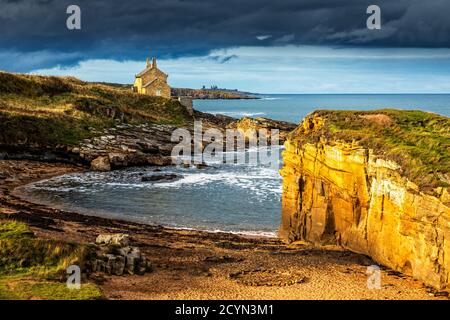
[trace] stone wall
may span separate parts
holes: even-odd
[[[144,94],[148,94],[154,96],[160,96],[166,98],[170,98],[171,94],[171,89],[169,85],[165,82],[159,79],[155,81],[149,86],[142,89],[144,89]]]
[[[178,97],[177,99],[186,109],[191,116],[194,114],[193,103],[193,99],[190,97]]]
[[[439,289],[450,289],[450,210],[448,194],[443,193],[440,198],[422,193],[417,186],[401,175],[401,169],[396,163],[383,160],[371,151],[352,143],[322,141],[315,143],[299,144],[289,138],[285,143],[284,166],[280,172],[283,178],[282,213],[282,222],[279,230],[281,238],[287,242],[302,240],[320,244],[337,244],[356,252],[366,254],[381,264],[414,277]]]

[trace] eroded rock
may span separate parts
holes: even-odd
[[[285,142],[284,166],[281,172],[283,179],[281,238],[287,242],[302,240],[320,244],[337,244],[356,252],[366,254],[379,263],[418,279],[437,288],[450,288],[450,208],[442,195],[438,197],[422,192],[418,186],[403,175],[402,169],[397,163],[383,159],[372,150],[363,147],[354,142],[329,141],[324,137],[314,143],[309,142],[301,143],[293,137]],[[302,123],[304,136],[314,131],[320,130],[323,125],[318,118],[308,118]]]
[[[172,181],[181,178],[181,176],[176,174],[156,174],[158,175],[154,175],[146,176],[142,177],[141,180],[143,182],[159,182]]]
[[[266,130],[267,138],[268,139],[267,143],[271,145],[271,136],[272,130],[278,130],[278,137],[281,145],[286,139],[287,134],[296,128],[295,124],[287,122],[274,120],[260,117],[254,118],[243,117],[242,119],[236,121],[231,123],[227,127],[231,129],[237,129],[243,133],[246,139],[253,139],[255,138],[254,134],[258,132],[261,128]]]
[[[101,234],[97,236],[96,241],[97,244],[111,245],[124,246],[128,246],[129,242],[129,235],[127,234],[120,233],[118,234]]]
[[[115,234],[113,235],[99,235],[96,242],[101,245],[100,250],[91,263],[92,272],[98,272],[120,276],[124,274],[135,274],[142,275],[148,272],[152,271],[152,265],[142,253],[138,247],[128,246],[129,242],[129,237],[125,234]]]
[[[106,172],[111,170],[111,165],[108,157],[106,156],[100,156],[96,158],[91,162],[91,170],[98,171]]]

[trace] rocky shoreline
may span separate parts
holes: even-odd
[[[89,170],[108,171],[134,166],[163,166],[172,164],[170,153],[175,143],[171,141],[172,131],[180,126],[172,124],[157,124],[149,121],[141,123],[128,123],[120,121],[114,125],[101,129],[83,127],[89,137],[74,144],[47,144],[31,143],[26,139],[7,144],[3,140],[0,164],[0,220],[5,221],[20,221],[29,225],[37,238],[94,246],[100,256],[85,272],[85,280],[94,283],[101,289],[103,297],[110,299],[435,299],[445,299],[449,294],[422,285],[421,283],[390,269],[382,268],[383,283],[380,290],[372,290],[367,287],[367,268],[375,263],[367,256],[346,251],[338,243],[312,244],[296,240],[311,240],[299,237],[289,238],[289,245],[277,239],[242,236],[226,233],[213,233],[191,230],[179,230],[121,220],[84,215],[74,212],[60,210],[28,201],[21,197],[20,187],[32,182],[71,172]],[[191,131],[194,120],[201,120],[204,129],[213,128],[221,130],[232,129],[244,130],[280,129],[280,142],[285,141],[296,125],[284,122],[261,118],[254,119],[244,118],[239,120],[223,116],[215,116],[195,111],[190,122],[181,126]],[[115,253],[103,250],[97,240],[100,235],[125,234],[130,240],[128,245],[116,249]],[[287,218],[290,212],[284,213],[284,224],[281,236],[285,239],[285,232],[295,232]],[[126,267],[129,261],[148,257],[145,263]],[[122,275],[129,269],[138,270],[138,274]],[[161,177],[167,180],[178,177]],[[132,117],[139,118],[139,112]],[[60,139],[47,133],[53,139]]]
[[[86,280],[99,286],[104,297],[110,299],[334,299],[446,299],[440,293],[423,286],[418,282],[386,269],[382,269],[383,285],[382,290],[368,290],[366,268],[374,262],[367,257],[344,250],[336,246],[317,247],[304,243],[284,244],[277,239],[246,237],[223,233],[211,233],[189,230],[179,230],[124,221],[83,215],[31,203],[20,198],[15,189],[30,182],[70,172],[76,172],[85,169],[73,165],[27,161],[1,160],[0,165],[1,172],[0,205],[1,219],[16,220],[28,223],[38,238],[53,239],[84,244],[95,244],[99,234],[130,234],[130,245],[138,248],[149,259],[153,271],[140,275],[118,275],[93,272]]]
[[[48,162],[65,162],[89,167],[95,171],[107,171],[134,166],[152,165],[157,166],[167,166],[172,164],[171,151],[178,142],[171,141],[172,133],[179,127],[171,125],[157,124],[130,124],[122,123],[112,127],[99,131],[92,128],[91,132],[94,137],[85,139],[75,145],[42,146],[34,145],[9,146],[1,145],[0,159],[23,160],[32,160]],[[279,130],[279,140],[281,144],[285,141],[287,134],[297,126],[291,123],[262,118],[253,119],[245,118],[239,120],[225,116],[215,116],[195,111],[195,120],[201,122],[204,130],[213,128],[225,133],[226,129],[238,130],[245,133],[244,138],[249,139],[247,133],[263,129],[268,131],[267,144],[271,145],[271,129]],[[184,126],[188,131],[193,132],[193,126]],[[210,141],[203,140],[202,143],[205,147]],[[224,147],[226,142],[224,138]]]

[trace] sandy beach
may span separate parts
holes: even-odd
[[[74,212],[66,212],[21,200],[19,187],[31,182],[70,172],[81,171],[80,167],[65,164],[2,160],[0,167],[5,176],[0,188],[0,213],[2,219],[13,219],[27,222],[38,237],[81,243],[94,243],[97,235],[107,233],[128,233],[131,237],[132,245],[139,247],[151,262],[154,271],[143,275],[112,276],[103,274],[90,274],[88,281],[98,284],[106,299],[389,299],[448,299],[438,295],[431,289],[424,286],[418,281],[382,267],[381,289],[367,289],[367,267],[375,264],[370,258],[333,246],[315,247],[306,243],[294,243],[287,246],[276,238],[247,237],[224,233],[210,233],[166,228],[110,219],[80,215]]]

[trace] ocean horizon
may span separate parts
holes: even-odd
[[[228,116],[237,118],[246,117],[263,117],[278,120],[299,123],[306,115],[315,110],[320,109],[357,110],[390,109],[419,110],[437,113],[446,116],[450,116],[450,94],[308,94],[259,94],[260,99],[240,100],[194,100],[194,108],[200,111],[215,114],[222,114]]]

